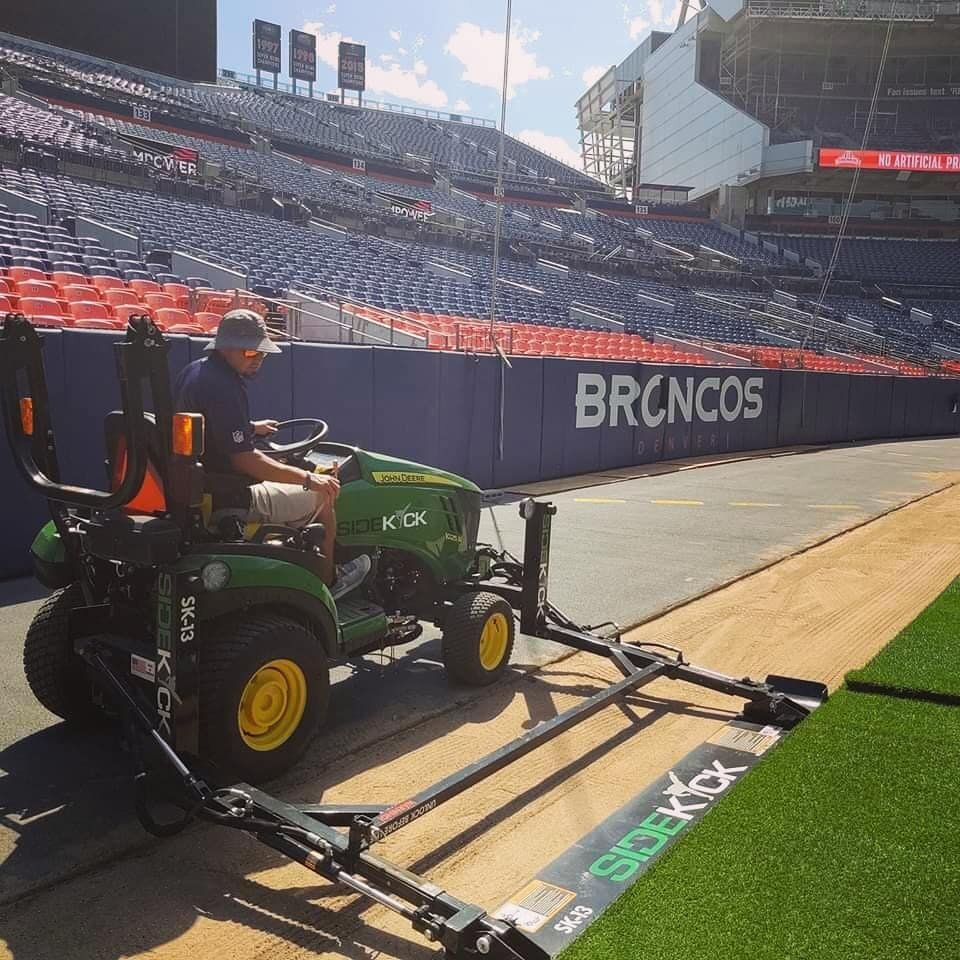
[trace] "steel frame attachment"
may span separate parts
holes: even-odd
[[[551,954],[517,926],[453,896],[430,881],[372,854],[371,846],[416,821],[614,702],[658,677],[681,680],[746,700],[744,718],[788,730],[827,698],[824,685],[772,675],[763,682],[729,677],[686,662],[676,650],[631,645],[580,627],[561,614],[548,600],[551,524],[555,506],[528,499],[519,506],[526,523],[523,564],[505,554],[483,587],[507,598],[518,612],[523,632],[612,660],[624,677],[484,757],[443,778],[412,797],[390,806],[363,804],[289,805],[244,782],[216,790],[199,777],[159,733],[131,690],[92,643],[83,648],[88,662],[104,677],[127,717],[141,732],[178,784],[179,802],[188,814],[173,824],[159,824],[153,817],[142,788],[136,810],[145,828],[161,836],[176,832],[192,817],[251,833],[256,839],[330,881],[341,884],[407,919],[428,941],[441,944],[450,958],[485,956],[507,960],[548,960]],[[476,581],[462,584],[462,590],[477,589]],[[147,782],[142,769],[137,780],[141,787]]]

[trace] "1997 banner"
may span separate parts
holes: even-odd
[[[280,25],[257,19],[253,23],[253,61],[254,69],[278,74],[281,70],[281,29]]]

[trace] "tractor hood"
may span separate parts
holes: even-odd
[[[356,455],[364,479],[377,486],[388,485],[446,488],[457,488],[478,494],[482,492],[479,487],[470,481],[457,475],[440,469],[385,455],[357,450]]]

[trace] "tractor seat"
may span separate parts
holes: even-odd
[[[147,455],[147,465],[142,487],[131,501],[123,507],[122,513],[131,516],[153,516],[167,510],[163,471],[167,458],[164,454],[162,440],[153,414],[145,412],[144,417]],[[204,526],[216,539],[243,540],[255,539],[260,524],[254,523],[230,523],[230,518],[222,516],[223,510],[214,515],[212,508],[214,496],[229,503],[231,494],[237,494],[248,483],[236,474],[214,474],[203,472],[203,499],[201,511]],[[105,417],[108,480],[111,490],[118,489],[124,475],[127,462],[124,414],[120,411],[113,411]]]

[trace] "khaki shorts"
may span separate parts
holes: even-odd
[[[294,526],[304,526],[315,518],[317,511],[317,493],[312,490],[305,490],[298,485],[267,481],[252,484],[249,489],[251,500],[247,521],[282,524]]]

